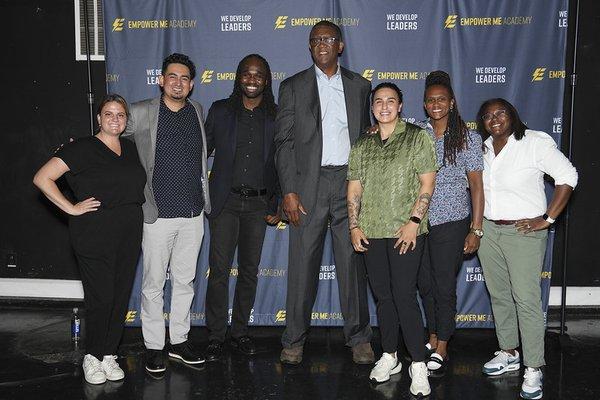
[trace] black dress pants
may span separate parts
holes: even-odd
[[[116,355],[119,343],[122,335],[127,308],[141,247],[143,220],[141,205],[125,205],[109,209],[102,208],[70,219],[70,230],[71,242],[79,265],[84,293],[85,315],[85,335],[86,351],[100,360],[106,355]]]
[[[231,323],[231,336],[237,338],[247,335],[248,329],[247,325],[255,299],[257,283],[257,276],[266,228],[266,223],[264,219],[267,209],[267,204],[264,196],[247,197],[237,194],[231,193],[226,201],[222,211],[219,215],[209,219],[210,237],[209,263],[210,267],[206,297],[206,321],[209,332],[209,340],[224,341],[227,329],[229,298],[229,278],[236,247],[238,247],[238,273],[233,304]]]
[[[429,334],[436,334],[439,340],[448,341],[454,332],[455,328],[456,305],[457,301],[456,288],[457,274],[463,262],[464,241],[469,230],[470,218],[446,223],[429,227],[429,233],[426,238],[425,248],[419,273],[418,286],[425,312]]]
[[[399,254],[399,249],[392,248],[397,239],[393,238],[379,239],[369,239],[368,250],[365,254],[367,272],[369,280],[377,306],[377,314],[382,343],[383,351],[387,353],[393,353],[397,351],[400,325],[405,343],[413,362],[419,362],[424,361],[425,357],[423,342],[423,322],[417,299],[417,277],[424,244],[424,235],[419,235],[416,240],[416,248],[402,255]]]

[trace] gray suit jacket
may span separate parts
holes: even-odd
[[[141,163],[147,174],[147,181],[144,189],[144,193],[146,201],[143,205],[144,223],[154,223],[158,217],[158,211],[153,192],[152,182],[155,162],[156,140],[157,136],[158,118],[160,103],[160,97],[133,103],[130,107],[130,114],[126,130],[122,135],[135,142]],[[198,102],[188,99],[195,108],[201,130],[202,144],[202,167],[203,171],[202,182],[205,203],[204,210],[206,213],[210,213],[211,207],[208,183],[207,147],[202,108]]]
[[[322,133],[320,103],[314,65],[307,69],[298,73],[282,82],[279,89],[279,104],[274,139],[276,147],[275,159],[280,181],[282,194],[295,193],[300,194],[300,200],[307,210],[309,219],[316,201],[322,153]],[[371,85],[369,81],[353,72],[341,67],[349,132],[351,144],[355,141],[364,129],[371,125],[370,118],[369,100]]]

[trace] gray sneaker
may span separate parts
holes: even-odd
[[[543,391],[542,387],[543,375],[542,371],[538,368],[531,368],[527,367],[524,373],[524,379],[522,384],[522,388],[520,393],[520,397],[524,399],[533,399],[531,400],[541,399],[543,396]]]
[[[514,371],[520,369],[520,357],[518,352],[516,350],[514,356],[507,352],[501,350],[494,353],[495,357],[491,359],[491,360],[484,364],[483,369],[484,374],[493,376],[500,375],[506,372],[510,371]]]

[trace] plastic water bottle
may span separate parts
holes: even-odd
[[[80,330],[81,326],[81,322],[80,318],[78,314],[78,309],[76,306],[73,310],[71,321],[71,335],[72,341],[76,343],[79,342],[80,338],[81,331]]]

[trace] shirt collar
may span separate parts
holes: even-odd
[[[435,142],[436,140],[441,139],[436,137],[434,131],[433,127],[431,123],[431,119],[429,118],[428,118],[422,122],[423,128],[430,136]],[[442,138],[443,140],[443,135]]]
[[[493,151],[493,147],[492,140],[493,142],[493,138],[491,135],[484,141],[484,145],[489,149]],[[514,137],[514,133],[509,136],[506,144],[505,147],[509,144],[517,140]]]
[[[329,77],[315,64],[314,67],[316,73],[317,79],[324,79],[328,81],[341,76],[341,71],[339,63],[338,62],[336,72],[331,78]]]
[[[173,111],[168,107],[164,101],[164,99],[162,95],[160,98],[160,108],[168,111],[172,113],[177,113],[185,110],[189,107],[191,106],[190,100],[186,98],[186,102],[184,106],[179,110],[177,112]]]
[[[406,130],[406,122],[400,118],[399,118],[397,122],[393,132],[392,133],[388,138],[385,144],[384,145],[383,141],[378,133],[377,135],[377,139],[381,146],[383,146],[387,145],[392,142]]]
[[[264,102],[265,104],[264,97],[263,96],[263,101],[260,102],[258,106],[253,109],[255,110],[250,110],[245,107],[242,100],[239,103],[238,109],[242,111],[253,112],[253,113],[260,112],[261,112],[266,109],[265,108]]]

